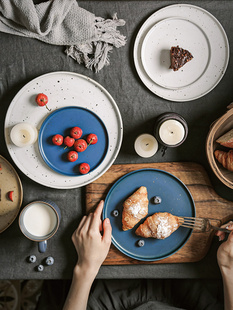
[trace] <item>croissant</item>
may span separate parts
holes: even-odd
[[[137,229],[135,233],[141,237],[150,238],[150,237],[160,239],[164,239],[168,237],[175,231],[179,228],[180,224],[177,216],[171,214],[167,212],[160,212],[156,213],[152,214],[154,215],[148,217]]]
[[[149,202],[147,196],[147,188],[143,186],[141,186],[138,190],[134,192],[131,196],[126,199],[123,204],[122,221],[122,229],[125,231],[131,229],[144,217],[148,214],[148,204]]]
[[[228,170],[233,172],[233,150],[231,150],[227,152],[219,150],[215,150],[214,154],[216,159],[224,168],[228,169]]]

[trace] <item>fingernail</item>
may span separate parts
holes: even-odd
[[[219,236],[219,241],[222,241],[221,236]]]
[[[109,218],[106,218],[105,221],[106,224],[110,224],[110,222]]]
[[[233,224],[230,224],[226,226],[226,229],[232,229],[233,228]]]

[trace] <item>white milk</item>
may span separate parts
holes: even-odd
[[[41,203],[33,203],[26,211],[24,214],[23,221],[25,227],[28,232],[33,235],[39,237],[45,236],[49,234],[53,231],[56,226],[57,222],[57,218],[56,214],[53,209],[48,206],[48,205]]]

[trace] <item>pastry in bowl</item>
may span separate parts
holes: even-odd
[[[231,129],[231,130],[227,132],[223,135],[219,137],[216,141],[217,143],[221,144],[221,145],[229,148],[233,148],[233,129]]]
[[[214,154],[215,156],[215,157],[220,164],[222,164],[223,167],[232,172],[233,172],[233,150],[231,150],[227,152],[220,150],[215,150]]]
[[[155,213],[151,216],[150,216],[137,228],[136,233],[138,235],[145,238],[150,238],[164,239],[170,236],[173,232],[177,230],[180,226],[178,217],[167,212],[157,212],[159,213]]]
[[[122,229],[125,231],[131,229],[143,218],[148,214],[148,203],[149,203],[148,199],[147,188],[143,186],[141,186],[138,190],[134,192],[131,196],[126,199],[123,204],[122,221]]]

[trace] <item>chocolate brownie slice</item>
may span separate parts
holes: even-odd
[[[178,70],[193,58],[192,54],[189,51],[179,47],[180,46],[175,47],[174,45],[172,48],[171,46],[170,52],[171,64],[170,68],[174,70],[172,71],[176,71]]]

